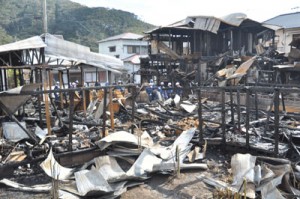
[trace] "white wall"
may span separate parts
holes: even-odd
[[[99,53],[105,54],[113,56],[119,55],[119,58],[122,59],[126,58],[134,54],[128,54],[127,51],[127,45],[139,46],[144,47],[145,51],[146,52],[140,54],[147,54],[147,49],[148,43],[147,41],[133,40],[111,40],[113,41],[100,42],[99,45]],[[109,47],[113,47],[111,46],[116,46],[116,51],[114,52],[109,52]]]
[[[294,29],[281,29],[276,31],[274,35],[279,36],[275,38],[275,42],[277,42],[277,50],[278,50],[285,53],[287,56],[290,51],[291,48],[289,44],[291,43],[293,38],[293,34],[300,34],[300,28],[296,28]]]
[[[130,74],[131,78],[132,81],[132,73],[138,71],[140,69],[140,65],[136,65],[131,63],[132,62],[124,62],[124,67],[128,70],[128,74]],[[141,83],[141,77],[140,75],[136,75],[135,73],[134,78],[134,82],[132,83],[139,84]]]

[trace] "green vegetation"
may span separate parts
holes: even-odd
[[[86,7],[68,0],[47,0],[48,28],[48,32],[52,34],[60,34],[67,40],[82,44],[91,48],[91,50],[97,52],[98,48],[97,41],[112,36],[126,32],[131,32],[140,34],[144,31],[151,29],[153,25],[140,21],[137,16],[132,13],[114,9],[109,9],[101,7],[97,8],[92,8]],[[4,44],[16,40],[24,39],[33,36],[43,34],[43,16],[42,12],[43,0],[0,0],[0,44]]]

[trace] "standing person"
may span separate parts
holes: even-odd
[[[169,81],[168,85],[166,93],[167,93],[167,98],[169,98],[173,97],[173,89],[171,81],[170,83]]]
[[[162,82],[161,81],[159,88],[158,86],[158,90],[161,94],[163,100],[166,100],[168,98],[167,95],[165,88],[165,85],[164,84],[166,83]]]
[[[176,82],[175,87],[176,91],[175,89],[175,93],[181,97],[182,97],[182,91],[183,93],[182,88],[182,87],[179,82]]]
[[[57,92],[54,93],[55,101],[59,101],[59,93]],[[58,90],[59,88],[59,82],[57,81],[55,85],[54,90]]]

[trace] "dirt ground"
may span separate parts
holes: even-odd
[[[213,196],[214,188],[210,187],[196,177],[200,175],[204,175],[227,182],[230,181],[230,174],[228,173],[230,166],[230,161],[231,155],[223,153],[221,149],[208,147],[206,159],[202,161],[208,164],[208,170],[188,170],[182,171],[178,177],[174,174],[169,175],[155,174],[143,184],[129,189],[118,198],[123,199],[161,199],[165,198],[180,199],[194,199],[198,198],[201,199],[214,198]],[[14,190],[1,185],[0,188],[0,198],[10,199],[24,199],[51,198],[50,193],[40,193],[36,194]],[[25,176],[18,177],[18,182],[28,185],[36,184],[36,182],[50,182],[50,179],[44,174],[40,174],[36,175]]]

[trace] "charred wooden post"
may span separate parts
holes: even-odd
[[[134,123],[135,115],[135,106],[136,92],[136,88],[137,87],[133,86],[131,87],[132,91],[131,94],[132,92],[132,106],[131,104],[132,108],[132,112],[131,119],[132,123]],[[132,135],[134,132],[134,125],[133,124],[131,128]]]
[[[30,83],[33,84],[33,82],[34,70],[31,70],[30,73]]]
[[[245,123],[246,131],[246,148],[250,149],[248,148],[250,148],[249,139],[249,130],[250,114],[250,91],[247,87],[246,90],[246,125]]]
[[[201,94],[201,88],[199,88],[198,93],[198,116],[199,128],[198,126],[199,130],[199,144],[201,145],[203,142],[203,124],[202,111]],[[197,69],[198,77],[198,86],[201,86],[201,64],[199,61]],[[225,92],[224,94],[224,106],[225,104]],[[223,101],[222,102],[223,104]]]
[[[226,126],[225,119],[226,115],[225,108],[225,91],[226,90],[222,89],[221,94],[221,101],[222,111],[221,109],[222,113],[221,112],[222,116],[222,142],[225,147],[226,141]]]
[[[45,107],[46,119],[46,123],[48,131],[48,134],[51,135],[51,131],[50,116],[50,108],[48,96],[48,93],[44,93]],[[43,72],[42,76],[43,79],[42,83],[43,81],[43,86],[44,90],[47,90],[48,85],[47,74],[45,67],[43,67]]]
[[[24,85],[24,81],[23,76],[22,69],[18,69],[19,77],[20,86]]]
[[[63,71],[59,71],[58,73],[59,79],[59,88],[62,89],[63,87]],[[63,99],[64,101],[63,97],[63,93],[61,92],[59,93],[60,97],[60,109],[63,109]]]
[[[38,94],[37,99],[38,97],[38,106],[39,120],[39,125],[42,129],[43,125],[42,114],[42,109],[41,111],[42,107],[41,104],[42,98],[42,94]],[[42,90],[41,87],[40,90]]]
[[[238,87],[237,92],[237,110],[238,124],[238,129],[240,132],[241,128],[241,117],[240,113],[241,115],[240,102],[240,90]]]
[[[199,144],[200,146],[203,142],[203,126],[202,111],[201,93],[201,89],[199,87],[198,94],[198,117],[199,127],[198,125],[199,133]]]
[[[17,87],[18,87],[17,76],[16,69],[13,69],[14,75],[14,86]]]
[[[275,100],[275,91],[273,94],[273,100],[271,100],[267,114],[267,121],[265,127],[264,132],[265,136],[268,129],[269,131],[269,124],[271,111],[272,111]]]
[[[257,121],[259,119],[258,112],[258,95],[256,90],[255,93],[255,117]]]
[[[3,75],[2,71],[4,70],[0,69],[0,84],[1,88],[0,86],[1,91],[4,91],[4,87],[3,83],[4,81],[3,80],[3,76],[1,75]]]
[[[114,132],[114,117],[113,102],[112,100],[113,96],[113,88],[110,88],[109,91],[109,104],[110,118],[111,124],[111,128]]]
[[[281,91],[281,97],[282,107],[282,111],[285,112],[286,112],[286,110],[284,98],[284,95]]]
[[[68,68],[67,70],[67,79],[68,87],[70,87],[70,73]]]
[[[7,69],[4,69],[4,73],[5,85],[5,90],[8,90],[8,84],[7,73]]]
[[[274,152],[274,156],[277,157],[279,153],[279,146],[278,148],[279,142],[279,89],[275,88],[274,97],[274,135],[275,141]]]
[[[234,109],[233,96],[233,92],[231,88],[230,90],[230,101],[231,115],[231,123],[235,126],[234,123],[235,125],[234,116]],[[235,127],[234,128],[235,131]]]
[[[103,122],[102,129],[102,137],[105,137],[106,125],[106,121],[107,117],[106,112],[107,96],[107,89],[105,86],[104,91],[104,95],[103,99],[104,101],[102,118]]]
[[[72,151],[72,141],[73,127],[73,123],[74,107],[74,97],[75,93],[72,91],[70,91],[69,94],[70,99],[69,108],[69,142],[68,151]]]

